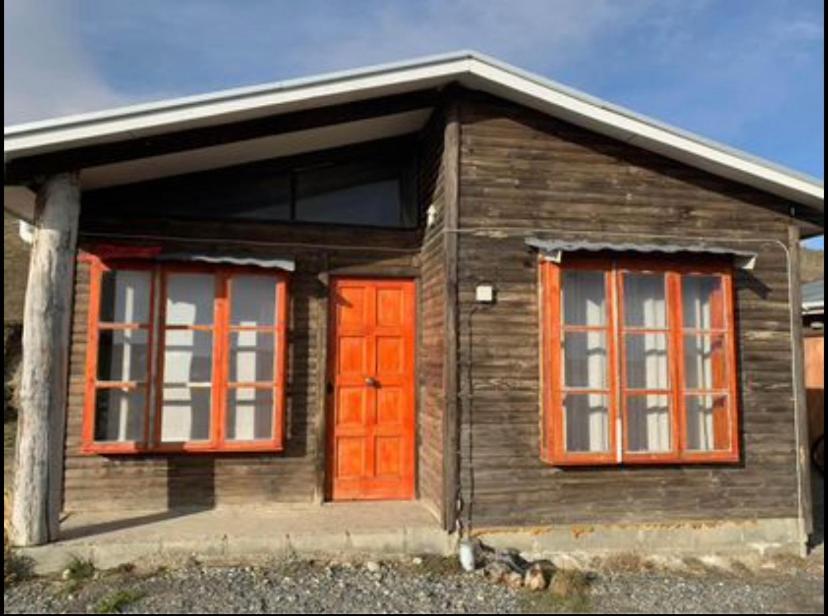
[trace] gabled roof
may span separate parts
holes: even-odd
[[[658,153],[715,174],[774,194],[818,212],[824,212],[824,186],[821,181],[609,103],[542,77],[521,70],[475,52],[463,51],[403,62],[219,92],[11,126],[4,129],[4,153],[6,161],[77,148],[268,116],[444,86],[454,82],[507,99],[583,127]]]

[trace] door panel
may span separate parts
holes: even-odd
[[[414,383],[415,298],[414,283],[408,280],[363,279],[337,278],[331,282],[331,315],[328,370],[329,448],[329,495],[332,500],[413,499],[415,458]]]

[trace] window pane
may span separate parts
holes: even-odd
[[[101,279],[101,288],[100,321],[106,323],[149,323],[151,288],[151,273],[146,271],[116,270],[111,270],[103,273]]]
[[[101,442],[133,442],[142,440],[144,414],[146,409],[146,397],[144,388],[138,388],[133,390],[111,389],[97,389],[95,400],[95,411],[94,440]]]
[[[297,171],[295,175],[296,187],[296,220],[311,222],[325,222],[358,225],[397,227],[417,224],[406,212],[415,201],[407,162],[393,159],[384,160],[356,160]]]
[[[564,325],[602,326],[606,325],[606,293],[605,274],[601,272],[577,271],[564,271],[562,285],[564,321]]]
[[[172,325],[211,325],[213,321],[215,286],[214,276],[209,274],[183,274],[178,273],[167,276],[166,323]]]
[[[165,332],[163,377],[164,383],[210,383],[212,374],[212,333],[208,332],[188,330],[169,330]]]
[[[609,450],[609,419],[608,400],[607,396],[600,394],[575,394],[567,393],[564,400],[565,414],[566,449],[570,452],[604,452]]]
[[[626,273],[624,277],[624,322],[626,326],[633,327],[658,328],[666,328],[667,324],[665,293],[665,278],[663,274]]]
[[[647,395],[643,396],[627,396],[627,424],[628,450],[635,452],[663,452],[671,450],[671,427],[669,401],[668,395]]]
[[[272,326],[275,322],[275,313],[277,289],[275,278],[261,276],[233,276],[231,283],[231,295],[232,299],[231,314],[231,324],[238,326]]]
[[[398,180],[387,180],[363,185],[340,188],[327,193],[315,194],[297,200],[297,219],[310,222],[322,222],[393,227],[401,224],[401,205],[399,196],[400,188]]]
[[[235,382],[272,382],[274,378],[274,335],[269,332],[247,331],[231,332],[230,341],[230,381]]]
[[[688,395],[686,399],[687,431],[687,449],[696,451],[729,450],[729,436],[730,428],[728,418],[728,401],[727,396],[701,395]]]
[[[699,389],[706,390],[727,388],[726,358],[725,351],[725,339],[724,335],[702,334],[700,335],[684,335],[684,356],[685,388],[690,389]]]
[[[165,442],[180,442],[208,440],[210,436],[211,394],[211,387],[165,386],[163,390],[161,432],[161,440]]]
[[[667,334],[651,334],[625,334],[626,386],[631,389],[667,389],[669,385],[669,365],[667,351]]]
[[[145,381],[147,377],[148,332],[144,330],[99,330],[98,366],[97,379],[103,381],[125,382],[130,381]]]
[[[227,438],[231,440],[254,440],[269,439],[273,437],[273,422],[274,416],[273,389],[231,388],[228,392]]]
[[[565,387],[580,388],[603,389],[607,388],[607,356],[606,333],[597,331],[591,332],[568,332],[564,333],[563,352],[563,380]]]
[[[684,276],[682,280],[683,312],[684,328],[708,330],[725,328],[722,278],[718,276]]]
[[[273,221],[288,220],[290,216],[290,175],[266,162],[174,176],[140,183],[84,191],[84,212],[92,218],[112,215],[113,204],[117,204],[117,217],[124,221],[152,218],[166,219],[215,220],[234,220]]]

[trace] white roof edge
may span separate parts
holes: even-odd
[[[824,212],[824,183],[818,179],[677,128],[472,51],[461,51],[371,67],[169,100],[4,127],[4,154],[7,161],[19,157],[143,134],[163,132],[164,127],[187,125],[209,125],[211,120],[282,108],[294,109],[303,104],[321,106],[340,97],[366,92],[365,98],[400,87],[412,90],[421,85],[467,80],[478,86],[496,89],[502,95],[509,94],[539,110],[594,129],[602,129],[613,136],[706,170],[778,195]]]

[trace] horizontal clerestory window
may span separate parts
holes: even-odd
[[[284,379],[286,351],[287,283],[284,273],[254,268],[173,264],[160,265],[137,261],[105,262],[93,256],[90,260],[90,296],[86,385],[83,425],[83,450],[88,453],[125,453],[179,451],[277,451],[282,449],[285,394]]]
[[[558,465],[714,462],[738,461],[736,366],[732,274],[728,264],[655,264],[637,259],[568,258],[561,264],[546,261],[541,263],[543,331],[543,371],[544,385],[542,455],[545,461]]]

